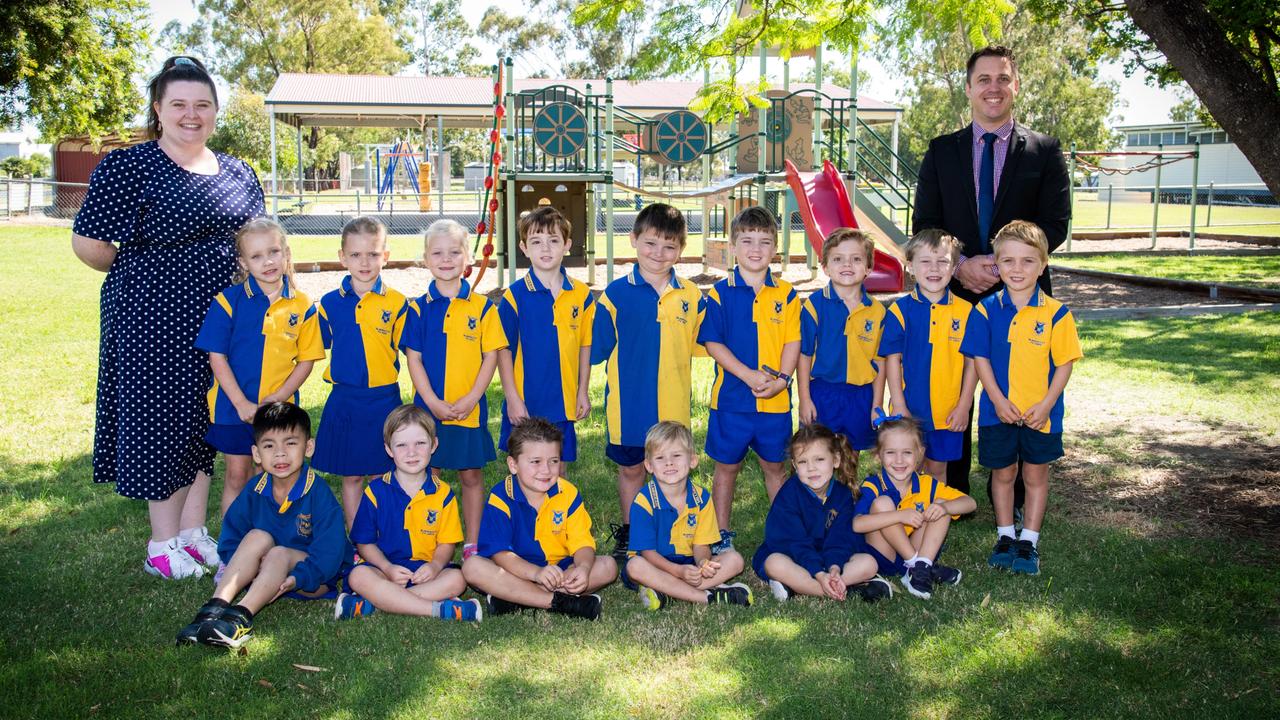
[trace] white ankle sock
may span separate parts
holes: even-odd
[[[195,527],[181,530],[178,536],[181,545],[189,545],[200,530],[202,530],[203,526],[199,527]]]
[[[159,541],[152,540],[148,542],[148,557],[155,557],[164,554],[168,548],[169,544],[177,538],[170,538],[170,539]]]
[[[1016,534],[1014,525],[1009,525],[1005,526],[998,526],[996,527],[998,537],[1007,537],[1011,539],[1016,539],[1017,535]]]
[[[1039,531],[1032,531],[1025,528],[1021,531],[1020,539],[1023,540],[1030,541],[1033,546],[1038,546],[1038,540],[1040,535]]]

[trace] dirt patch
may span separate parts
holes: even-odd
[[[1231,424],[1216,426],[1198,419],[1155,416],[1122,419],[1115,425],[1094,424],[1075,431],[1072,449],[1055,468],[1055,506],[1064,508],[1064,514],[1103,526],[1121,526],[1143,535],[1209,537],[1233,540],[1280,550],[1280,533],[1274,531],[1280,521],[1280,444],[1246,426]]]
[[[1072,309],[1092,309],[1130,307],[1160,307],[1177,305],[1239,303],[1239,299],[1227,298],[1210,298],[1208,294],[1163,288],[1146,287],[1074,273],[1070,271],[1055,269],[1053,273],[1054,296]]]
[[[1086,252],[1135,252],[1152,250],[1150,236],[1123,238],[1083,238],[1077,235],[1073,237],[1070,253],[1060,247],[1053,255]],[[1221,237],[1206,237],[1198,235],[1196,241],[1196,250],[1214,249],[1219,250],[1248,250],[1260,248],[1273,247],[1268,238],[1263,238],[1256,242],[1248,235],[1226,240]],[[1185,237],[1158,237],[1155,250],[1186,251],[1189,246],[1189,239]]]

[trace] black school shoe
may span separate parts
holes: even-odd
[[[750,588],[741,582],[732,584],[723,584],[707,591],[708,605],[717,603],[749,606],[753,604],[753,594]]]
[[[488,594],[486,597],[487,611],[490,616],[506,615],[519,613],[524,610],[529,609],[526,606]]]
[[[602,601],[599,595],[595,594],[581,595],[574,595],[561,592],[554,592],[550,611],[556,613],[588,620],[596,620],[601,616]]]
[[[193,644],[197,642],[200,629],[206,622],[218,619],[229,606],[226,602],[216,598],[212,598],[200,608],[192,622],[180,630],[176,637],[176,644],[180,646]]]
[[[201,624],[197,636],[197,641],[206,645],[231,648],[238,648],[253,638],[252,613],[237,604],[224,609],[218,617]]]
[[[625,567],[628,557],[630,524],[621,525],[614,523],[610,523],[610,538],[614,543],[610,554],[617,564],[619,568]]]
[[[868,603],[891,598],[893,594],[892,584],[881,576],[877,575],[869,581],[855,585],[849,588],[846,598],[850,598],[855,595]]]

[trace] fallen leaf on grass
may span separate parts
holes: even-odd
[[[274,685],[266,679],[259,679],[258,684],[263,687],[269,689],[274,689]]]
[[[292,666],[299,670],[309,672],[324,672],[329,669],[315,666],[293,663]]]
[[[248,653],[248,648],[242,645],[239,649],[238,647],[236,654],[240,657],[247,657]]]
[[[298,688],[308,692],[312,691],[311,690],[307,685],[300,683],[295,683]]]
[[[89,710],[90,713],[95,713],[100,709],[101,705],[100,703],[92,706]]]
[[[991,599],[991,594],[987,593],[982,600],[980,606],[985,609],[990,603]]]

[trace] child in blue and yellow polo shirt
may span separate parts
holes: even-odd
[[[562,436],[556,425],[535,416],[517,425],[510,434],[507,464],[511,475],[492,488],[481,522],[478,553],[464,560],[463,574],[469,584],[488,594],[489,610],[492,614],[505,614],[527,608],[539,608],[586,619],[598,619],[602,602],[595,592],[617,579],[617,566],[610,557],[596,557],[591,521],[577,488],[559,475]]]
[[[437,444],[434,422],[426,411],[414,405],[403,405],[390,413],[382,429],[386,450],[393,459],[396,469],[368,483],[350,534],[363,561],[351,571],[348,584],[355,594],[339,595],[334,614],[341,619],[369,615],[377,609],[398,614],[477,621],[482,617],[479,600],[459,601],[467,586],[458,567],[450,562],[463,535],[457,505],[450,487],[432,477],[430,461]]]
[[[400,343],[408,308],[406,296],[384,284],[380,274],[389,256],[385,226],[374,217],[356,217],[343,227],[339,258],[349,274],[342,279],[340,287],[324,295],[319,303],[320,325],[325,344],[331,351],[330,362],[323,379],[332,386],[325,404],[317,435],[314,466],[321,471],[342,476],[342,502],[348,528],[353,523],[366,478],[388,472],[393,466],[383,447],[381,428],[388,414],[402,403],[398,381]]]
[[[260,219],[249,222],[236,236],[241,271],[234,284],[215,297],[195,341],[195,348],[208,352],[214,378],[208,393],[210,424],[205,440],[225,455],[226,467],[221,506],[224,515],[252,472],[253,433],[250,423],[259,405],[285,400],[297,401],[297,391],[309,375],[315,361],[325,358],[316,312],[309,298],[292,287],[290,255],[284,231],[275,221]],[[205,532],[185,543],[188,552],[199,562],[216,566],[215,542]]]
[[[927,229],[912,237],[904,248],[916,287],[889,306],[879,352],[886,360],[886,382],[893,412],[918,419],[925,434],[925,472],[934,477],[947,478],[947,462],[961,458],[965,431],[968,427],[977,380],[972,360],[961,354],[960,349],[972,304],[950,293],[948,286],[960,253],[960,241],[938,229]]]
[[[754,205],[735,215],[729,229],[736,264],[729,277],[716,283],[708,294],[707,311],[698,338],[717,365],[711,393],[706,452],[716,463],[712,486],[724,543],[716,549],[731,545],[730,519],[737,476],[749,449],[755,450],[770,500],[775,496],[785,479],[785,449],[792,430],[790,384],[800,355],[800,299],[788,281],[773,278],[770,268],[777,246],[777,226],[771,212]]]
[[[458,471],[465,533],[464,559],[473,553],[484,503],[483,466],[497,457],[488,425],[488,406],[485,394],[497,366],[497,351],[508,345],[494,304],[486,296],[475,293],[461,274],[471,262],[465,229],[454,220],[438,220],[426,229],[423,258],[434,278],[426,293],[412,302],[403,341],[416,394],[414,403],[430,412],[436,422],[440,448],[433,457],[433,467]]]
[[[700,288],[676,275],[673,269],[686,243],[686,224],[682,212],[668,205],[656,202],[644,208],[637,216],[630,239],[638,257],[632,272],[611,282],[599,297],[593,322],[591,364],[606,363],[605,413],[607,437],[606,456],[617,465],[622,525],[613,528],[614,546],[611,553],[618,565],[626,559],[631,503],[645,482],[643,439],[651,426],[669,419],[688,426],[691,420],[691,359],[702,352],[697,340],[706,305]]]
[[[265,469],[235,499],[225,515],[217,553],[228,568],[218,581],[213,595],[200,609],[193,620],[177,634],[178,645],[198,643],[237,648],[252,638],[254,617],[281,595],[303,599],[330,597],[350,568],[353,551],[346,534],[341,508],[326,483],[306,463],[314,448],[309,415],[293,403],[275,402],[261,406],[253,417],[253,460]],[[244,592],[238,604],[231,603]]]
[[[576,460],[577,441],[574,423],[588,415],[591,406],[588,395],[592,322],[596,303],[589,286],[568,276],[561,264],[571,244],[572,226],[554,207],[543,206],[521,217],[518,224],[521,251],[530,259],[530,271],[523,279],[507,288],[497,308],[509,347],[499,351],[498,366],[504,392],[498,448],[505,451],[512,426],[533,415],[557,423],[565,437],[561,460],[567,463]]]
[[[876,437],[871,424],[874,408],[881,407],[884,384],[884,369],[879,350],[885,314],[885,307],[866,293],[863,282],[871,270],[874,254],[874,240],[857,229],[839,228],[825,239],[822,250],[823,267],[831,282],[828,286],[811,294],[805,301],[801,315],[801,355],[798,374],[799,402],[799,419],[802,424],[818,422],[845,436],[853,449],[855,462],[859,452],[874,446]]]
[[[1048,263],[1048,242],[1042,230],[1033,223],[1016,220],[1000,230],[993,241],[996,264],[1006,288],[982,300],[972,311],[960,351],[973,358],[983,388],[979,416],[979,462],[992,470],[992,495],[998,538],[988,563],[1018,573],[1037,574],[1039,570],[1038,542],[1048,498],[1049,464],[1063,455],[1062,426],[1064,411],[1063,393],[1075,361],[1083,357],[1073,315],[1065,305],[1044,293],[1035,282]],[[1026,491],[1022,534],[1014,540],[1013,484],[1020,465]]]
[[[631,515],[629,558],[622,572],[623,583],[629,588],[636,589],[648,610],[661,609],[670,597],[701,604],[721,602],[749,606],[754,600],[750,589],[742,583],[727,584],[744,568],[744,559],[735,550],[727,549],[712,557],[711,546],[721,539],[710,492],[692,483],[689,477],[698,460],[690,430],[679,423],[668,421],[654,425],[645,438],[645,465],[651,478],[635,498]]]

